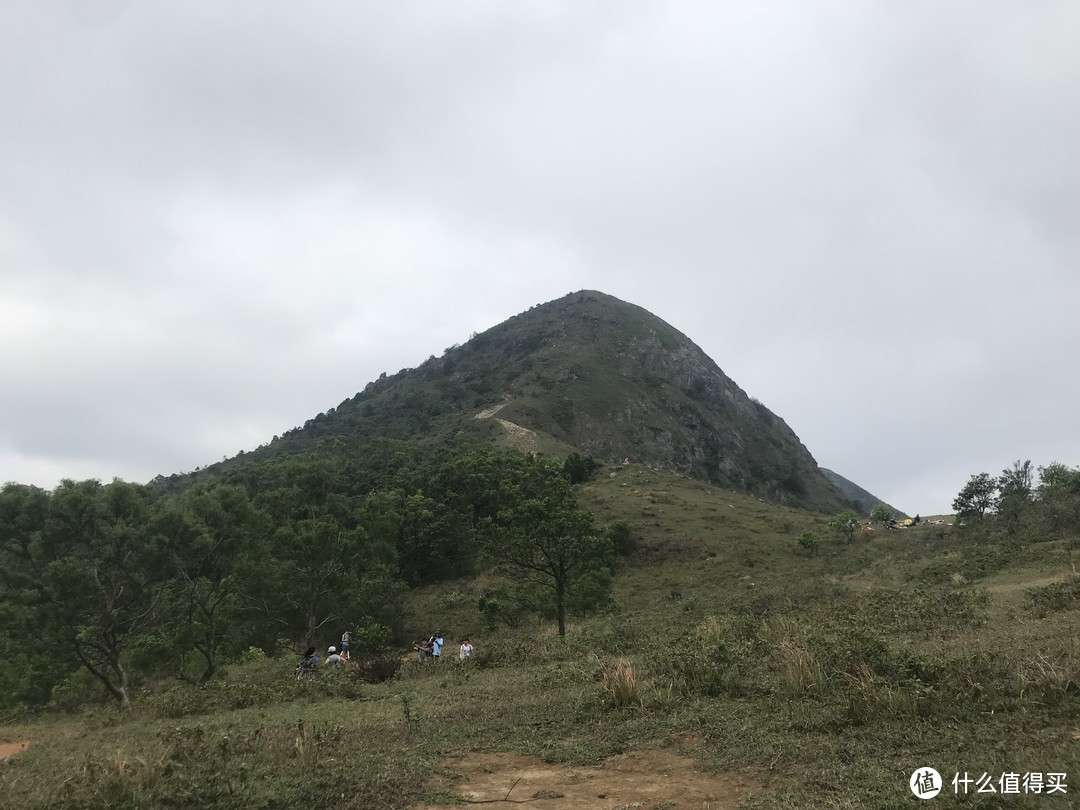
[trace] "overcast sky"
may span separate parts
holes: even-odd
[[[820,462],[912,514],[944,511],[972,472],[998,472],[1017,458],[1080,465],[1080,227],[1080,3],[810,1],[806,0],[383,2],[37,0],[0,4],[0,478],[52,487],[62,477],[141,480],[195,468],[256,446],[351,396],[384,371],[395,373],[535,305],[580,289],[597,289],[646,308],[689,336],[740,386],[786,420]]]

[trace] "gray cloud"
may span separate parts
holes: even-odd
[[[531,305],[580,288],[598,288],[652,310],[697,341],[740,385],[787,420],[821,462],[910,511],[943,511],[968,475],[1026,458],[1080,463],[1071,417],[1080,407],[1080,383],[1069,368],[1080,300],[1079,243],[1070,219],[1080,203],[1080,109],[1072,100],[1080,59],[1073,45],[1080,12],[1068,1],[1022,9],[1009,3],[625,3],[307,4],[248,2],[157,5],[56,0],[0,8],[0,156],[0,477],[52,485],[61,475],[148,479],[250,448],[349,397],[381,372],[411,366]]]

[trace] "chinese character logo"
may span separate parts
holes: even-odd
[[[910,789],[915,796],[921,799],[929,799],[937,796],[943,786],[942,778],[934,768],[922,767],[912,773],[909,781]]]

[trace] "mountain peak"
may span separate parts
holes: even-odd
[[[607,463],[631,462],[670,471],[792,505],[827,511],[847,505],[842,495],[826,480],[812,456],[782,419],[751,398],[684,334],[643,308],[595,290],[584,290],[535,306],[415,367],[369,383],[360,393],[259,449],[258,455],[304,451],[327,441],[346,442],[375,437],[437,441],[462,432],[529,451],[560,455],[579,450]]]

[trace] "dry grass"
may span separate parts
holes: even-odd
[[[607,702],[615,708],[634,707],[640,708],[644,706],[643,690],[635,669],[632,663],[623,656],[612,662],[603,662],[600,667],[598,678],[602,692]]]
[[[779,664],[780,686],[785,693],[792,696],[803,694],[823,687],[827,678],[826,671],[807,646],[791,638],[781,639],[776,648],[776,654]]]

